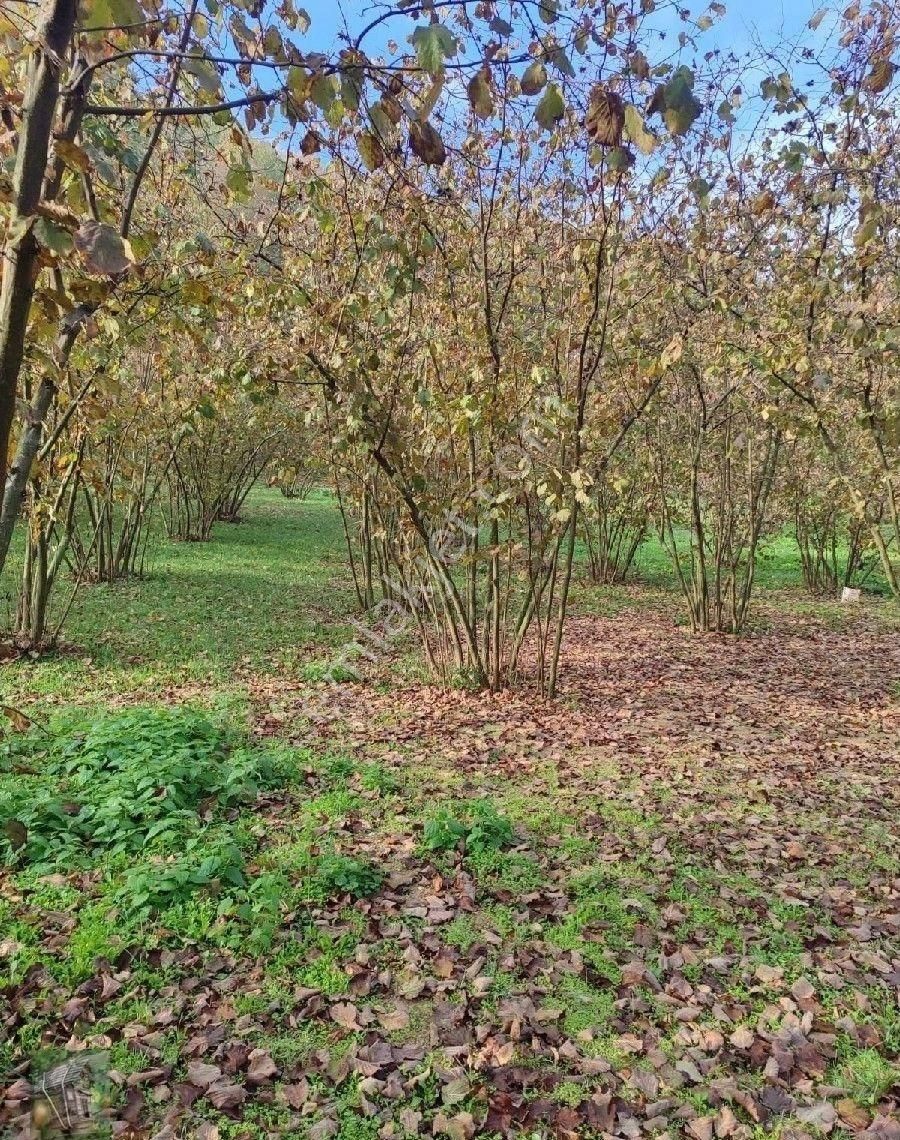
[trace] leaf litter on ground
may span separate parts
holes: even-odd
[[[851,1132],[873,1140],[900,1140],[897,1055],[900,1048],[900,901],[898,755],[900,717],[889,688],[899,669],[896,640],[878,628],[833,629],[781,620],[764,633],[741,639],[689,637],[664,612],[630,611],[615,618],[577,617],[567,634],[567,681],[558,702],[542,702],[527,692],[479,694],[377,680],[328,687],[325,716],[310,715],[309,689],[284,678],[257,678],[252,687],[258,736],[347,757],[348,805],[321,821],[316,837],[384,873],[375,893],[355,900],[341,892],[282,915],[270,949],[259,955],[158,929],[147,944],[131,944],[69,988],[41,961],[5,990],[4,1034],[65,1051],[106,1049],[129,1066],[111,1073],[118,1093],[114,1133],[121,1136],[220,1135],[675,1136],[748,1140],[764,1129],[797,1138]],[[516,825],[513,844],[497,852],[429,851],[422,843],[424,821],[441,805],[454,809],[487,798]],[[260,797],[259,863],[294,839],[297,806],[317,790],[315,772],[300,787]],[[19,1119],[30,1103],[27,1056],[17,1049],[3,1103],[4,1122]],[[48,946],[63,951],[73,930],[71,916],[34,909]],[[374,763],[391,774],[396,791],[367,789],[360,773]],[[30,905],[8,875],[1,889],[12,910]],[[83,872],[79,883],[89,896],[97,885]]]

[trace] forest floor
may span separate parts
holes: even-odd
[[[323,682],[326,663],[354,636],[338,524],[328,501],[294,504],[264,493],[253,498],[245,524],[220,528],[208,546],[163,547],[145,582],[85,590],[70,624],[71,648],[50,659],[12,661],[0,676],[1,699],[37,721],[27,733],[9,723],[0,750],[0,1072],[0,1134],[40,1122],[40,1076],[74,1054],[100,1055],[105,1076],[95,1110],[115,1136],[235,1140],[274,1137],[687,1137],[698,1140],[862,1134],[871,1140],[900,1140],[900,620],[887,602],[848,607],[810,601],[790,584],[790,566],[773,559],[750,634],[739,639],[691,636],[680,623],[678,599],[657,577],[650,588],[579,588],[566,640],[564,690],[554,703],[523,692],[488,695],[429,687],[408,644],[365,664],[363,681]]]

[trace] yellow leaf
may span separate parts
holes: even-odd
[[[665,369],[670,367],[680,359],[683,353],[683,342],[680,334],[675,334],[661,355],[660,360],[661,367]]]
[[[5,705],[0,705],[0,711],[12,725],[16,732],[27,732],[31,724],[31,720],[19,710],[12,706]]]

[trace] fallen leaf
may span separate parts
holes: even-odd
[[[854,1101],[848,1098],[843,1098],[835,1102],[835,1108],[842,1122],[855,1131],[865,1130],[869,1126],[870,1116],[868,1112]]]
[[[686,1125],[686,1132],[695,1140],[712,1140],[714,1127],[714,1117],[710,1116],[703,1116],[688,1121]]]
[[[189,1063],[187,1069],[188,1081],[199,1088],[206,1088],[221,1077],[222,1073],[220,1068],[214,1065],[198,1061]]]
[[[740,1026],[729,1036],[728,1040],[735,1048],[743,1050],[749,1049],[753,1044],[756,1038],[754,1033],[746,1027]]]
[[[261,1049],[257,1049],[250,1052],[246,1078],[249,1083],[254,1084],[262,1083],[270,1079],[278,1073],[278,1068],[267,1051]]]
[[[445,955],[438,955],[435,959],[433,965],[433,969],[436,976],[442,979],[447,979],[451,977],[453,972],[454,967],[453,960],[449,957]]]
[[[356,1006],[351,1003],[346,1002],[344,1003],[337,1003],[330,1008],[330,1015],[336,1023],[349,1030],[358,1030],[362,1028],[358,1020],[358,1011]]]
[[[761,964],[756,968],[755,975],[762,982],[768,984],[776,983],[783,978],[783,968],[779,967],[773,967],[765,964]]]
[[[326,1117],[311,1126],[307,1134],[309,1140],[326,1140],[339,1134],[339,1126],[336,1120]]]
[[[795,1114],[798,1120],[805,1124],[815,1127],[823,1132],[828,1133],[832,1130],[837,1120],[837,1111],[831,1103],[823,1100],[812,1105],[797,1108]]]
[[[404,1009],[398,1007],[392,1010],[388,1010],[383,1012],[378,1015],[378,1020],[383,1029],[390,1031],[402,1030],[409,1026],[410,1020],[408,1012]]]
[[[301,1109],[310,1097],[310,1089],[309,1082],[304,1078],[299,1082],[282,1086],[281,1093],[284,1099],[289,1106],[295,1109]]]
[[[441,1091],[441,1098],[443,1103],[449,1107],[463,1100],[469,1095],[470,1089],[470,1084],[469,1079],[465,1076],[461,1076],[444,1085]]]
[[[247,1095],[246,1089],[242,1085],[220,1081],[209,1086],[207,1090],[207,1096],[215,1108],[224,1111],[236,1108],[243,1103]]]
[[[808,979],[801,977],[794,982],[791,988],[791,992],[794,998],[799,1001],[806,1001],[813,997],[815,993],[815,989]]]

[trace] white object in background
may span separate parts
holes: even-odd
[[[843,587],[840,599],[842,603],[859,603],[861,596],[861,590],[857,588],[846,587]]]

